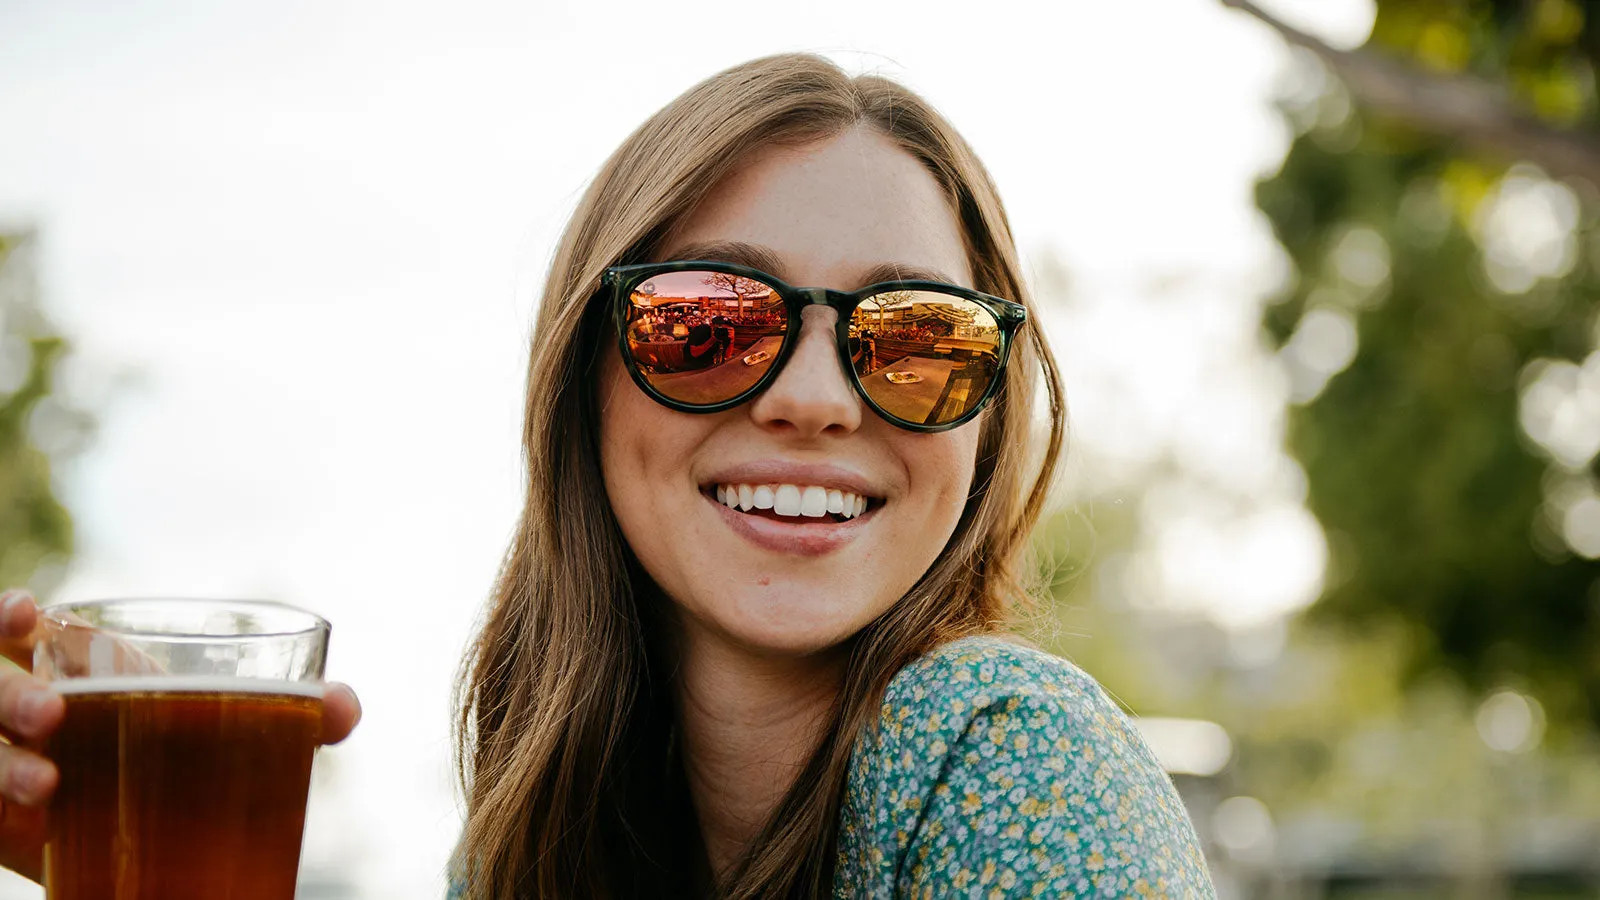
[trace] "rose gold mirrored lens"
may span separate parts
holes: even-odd
[[[914,424],[941,425],[956,421],[981,401],[999,370],[1000,327],[992,314],[979,304],[957,296],[929,291],[904,290],[878,294],[863,301],[853,313],[849,328],[852,365],[867,394],[886,414]]]
[[[761,281],[723,272],[688,271],[658,274],[636,286],[630,294],[626,328],[627,345],[633,360],[652,388],[672,400],[688,404],[709,405],[733,399],[755,385],[780,355],[787,330],[787,311],[776,290]]]

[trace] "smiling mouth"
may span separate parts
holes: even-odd
[[[703,491],[710,498],[734,511],[761,518],[794,524],[820,523],[824,522],[841,523],[866,515],[882,505],[882,500],[846,491],[814,485],[780,484],[715,484]]]

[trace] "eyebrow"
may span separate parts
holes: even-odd
[[[770,248],[741,241],[713,241],[691,244],[677,249],[668,257],[677,260],[705,260],[742,265],[769,273],[785,281],[791,280],[785,271],[781,259]],[[899,263],[887,262],[876,265],[861,275],[858,286],[904,280],[937,282],[947,284],[956,284],[954,279],[935,269]]]

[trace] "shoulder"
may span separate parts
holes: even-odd
[[[1093,677],[1070,661],[1030,647],[1006,635],[968,637],[938,647],[898,672],[887,687],[876,720],[858,737],[857,760],[860,766],[892,770],[921,782],[985,760],[1059,767],[1069,759],[1080,764],[1102,761],[1111,750],[1147,772],[1161,769],[1130,720]]]
[[[885,691],[882,713],[900,715],[921,707],[951,709],[965,713],[1003,703],[1026,700],[1067,711],[1087,704],[1109,703],[1097,682],[1072,662],[1025,645],[1015,638],[1003,635],[983,635],[956,640],[934,649],[898,672]]]
[[[986,635],[962,639],[940,646],[896,674],[884,694],[877,719],[862,737],[864,743],[881,748],[925,751],[927,763],[940,763],[953,741],[962,740],[980,751],[986,739],[998,740],[1003,730],[1013,749],[1038,737],[1053,739],[1069,736],[1076,741],[1112,740],[1141,742],[1129,721],[1094,678],[1070,661],[1030,647],[1008,636]],[[970,734],[973,722],[980,719],[996,733]]]
[[[898,672],[885,692],[877,719],[857,738],[841,822],[838,887],[858,896],[893,896],[930,889],[937,895],[998,888],[1002,897],[1044,891],[1058,897],[1146,892],[1164,896],[1210,896],[1211,889],[1197,839],[1176,791],[1130,720],[1092,677],[1071,662],[997,635],[963,639],[940,647]]]

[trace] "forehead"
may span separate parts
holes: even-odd
[[[946,195],[930,172],[916,159],[875,130],[860,125],[837,136],[807,145],[762,149],[729,175],[671,232],[662,246],[661,259],[685,258],[680,251],[698,245],[736,241],[767,248],[784,270],[770,273],[790,283],[847,290],[861,286],[864,275],[887,264],[945,273],[952,282],[971,287],[972,280],[957,218]]]

